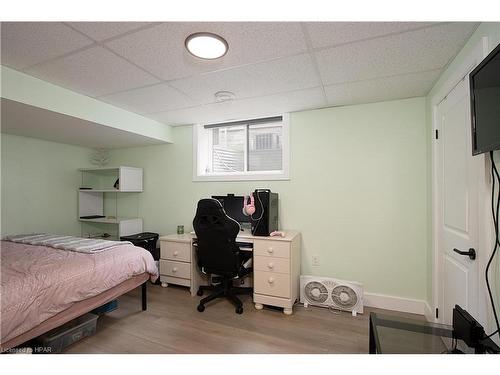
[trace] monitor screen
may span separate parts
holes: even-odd
[[[472,151],[473,155],[500,149],[500,44],[470,73],[471,104],[472,132]]]
[[[235,220],[240,223],[250,222],[250,217],[243,214],[243,208],[244,196],[237,196],[230,194],[225,196],[212,196],[212,198],[217,199],[222,205],[227,215]]]

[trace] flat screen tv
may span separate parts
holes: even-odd
[[[470,88],[471,108],[472,130],[472,152],[474,156],[486,152],[500,149],[500,43],[470,74]]]

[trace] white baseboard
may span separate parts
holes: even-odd
[[[432,315],[431,309],[426,301],[422,300],[399,297],[373,293],[364,293],[364,304],[365,306],[410,313],[425,315],[428,320]]]
[[[435,317],[435,313],[431,308],[427,301],[424,301],[425,304],[424,309],[425,312],[424,313],[425,316],[427,321],[431,322],[435,322],[436,321]]]

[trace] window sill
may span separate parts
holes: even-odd
[[[193,176],[193,182],[219,181],[261,181],[290,180],[289,174],[285,173],[257,173],[255,174],[232,174],[210,175],[199,175]]]

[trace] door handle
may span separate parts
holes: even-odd
[[[455,248],[454,247],[453,251],[461,255],[468,255],[471,260],[475,260],[476,258],[476,252],[474,248],[471,248],[467,251],[461,251]]]

